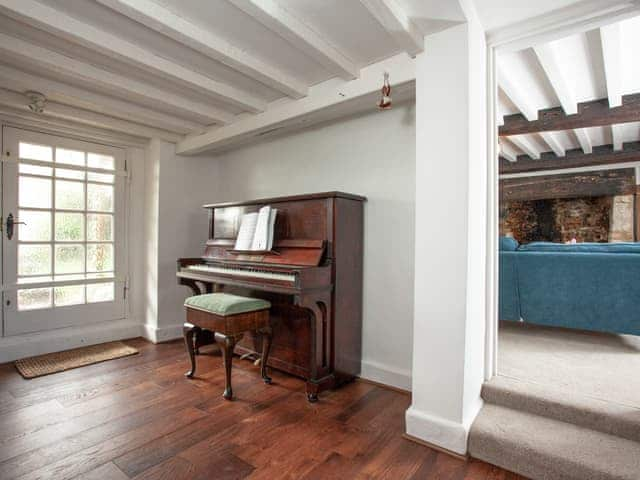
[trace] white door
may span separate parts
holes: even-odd
[[[124,318],[126,266],[125,237],[125,153],[123,149],[18,129],[4,127],[3,132],[2,183],[3,287],[4,335],[13,335]]]

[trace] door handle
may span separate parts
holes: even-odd
[[[12,239],[14,231],[14,225],[18,224],[27,225],[25,224],[27,223],[18,221],[13,216],[11,212],[7,217],[6,222],[6,229],[7,237],[10,241]]]

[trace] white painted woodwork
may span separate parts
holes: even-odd
[[[413,57],[424,50],[424,36],[420,33],[415,25],[407,15],[394,0],[359,0],[394,39],[399,46],[411,56]]]
[[[233,86],[219,82],[198,72],[175,63],[109,32],[104,31],[65,14],[53,8],[33,0],[0,0],[0,12],[18,20],[35,26],[63,38],[150,72],[164,77],[216,99],[250,112],[260,112],[266,108],[265,103],[248,92],[241,91]]]
[[[87,84],[102,88],[130,100],[148,102],[159,107],[163,106],[171,110],[181,111],[185,114],[203,119],[208,123],[230,123],[235,116],[218,108],[157,88],[151,85],[129,77],[104,70],[67,56],[17,38],[0,33],[0,51],[45,70],[63,74],[77,81],[82,81]]]
[[[587,129],[583,128],[573,129],[581,148],[586,155],[592,153],[593,147],[591,139]]]
[[[551,84],[560,103],[565,113],[569,115],[577,113],[577,102],[561,70],[561,66],[557,60],[554,50],[554,47],[551,43],[534,47],[536,55],[548,79]]]
[[[618,151],[623,149],[624,135],[624,126],[619,124],[614,124],[610,126],[611,130],[612,140],[614,150]]]
[[[357,78],[359,69],[353,62],[303,22],[273,0],[228,0],[234,5],[283,38],[325,67],[328,71],[346,80]]]
[[[615,23],[600,28],[600,33],[607,91],[607,95],[610,107],[617,107],[622,105],[622,67],[621,54],[622,48],[620,23]],[[634,46],[635,53],[637,55],[638,44]]]
[[[258,136],[276,128],[294,125],[310,125],[309,116],[319,114],[323,111],[378,92],[380,88],[385,70],[393,73],[391,79],[392,85],[397,87],[415,81],[415,61],[403,54],[399,54],[391,58],[363,68],[359,79],[347,81],[334,79],[311,88],[308,96],[302,99],[271,106],[266,112],[241,119],[231,125],[212,129],[200,135],[190,136],[179,142],[176,150],[178,154],[191,155],[205,151],[219,149],[252,137]],[[375,99],[371,99],[371,108],[375,108]]]
[[[498,62],[497,69],[498,71],[499,87],[520,111],[524,115],[526,119],[530,121],[538,119],[538,109],[533,105],[531,103],[527,95],[511,77],[512,74]]]
[[[523,135],[515,135],[508,138],[512,143],[526,154],[533,159],[540,159],[541,152],[533,143],[530,139]]]
[[[501,139],[499,145],[499,151],[500,155],[506,159],[511,162],[516,162],[518,154],[517,150],[507,141],[505,139]]]
[[[0,86],[15,91],[31,90],[41,92],[49,100],[103,113],[115,117],[130,120],[134,122],[176,133],[184,134],[191,132],[204,130],[204,125],[140,106],[134,103],[124,101],[64,83],[27,73],[0,64]]]
[[[155,2],[150,0],[96,0],[100,3],[144,25],[149,28],[169,37],[260,82],[293,98],[301,98],[307,95],[308,86],[301,81],[271,65],[234,46],[221,37],[192,23]]]
[[[558,138],[556,132],[540,132],[540,135],[544,141],[559,158],[565,156],[566,151],[564,147]]]

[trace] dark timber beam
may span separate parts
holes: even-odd
[[[640,121],[640,94],[623,95],[621,107],[609,108],[608,99],[602,99],[578,104],[578,114],[566,115],[561,107],[539,110],[539,120],[529,121],[521,114],[508,115],[504,117],[504,125],[499,128],[499,135],[504,136],[551,131],[567,130],[581,128],[601,126]]]
[[[624,144],[624,149],[620,151],[614,151],[613,146],[609,145],[598,146],[593,148],[593,153],[585,155],[581,149],[571,150],[567,151],[565,157],[558,157],[552,152],[547,152],[542,154],[539,160],[533,159],[526,155],[520,155],[516,162],[511,162],[500,156],[500,174],[520,173],[559,169],[596,166],[640,161],[640,142],[630,142]]]

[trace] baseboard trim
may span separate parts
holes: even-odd
[[[467,454],[462,455],[452,451],[431,443],[415,437],[405,433],[401,436],[408,440],[426,447],[443,453],[460,460],[467,461],[469,460],[470,456]]]
[[[148,324],[142,324],[142,336],[148,340],[155,344],[171,341],[177,339],[182,338],[182,332],[183,324],[174,325],[158,328]]]
[[[410,393],[412,385],[411,372],[408,370],[400,369],[384,364],[370,360],[363,360],[362,362],[360,378],[379,384],[392,387]]]
[[[428,414],[419,410],[412,406],[407,410],[405,415],[406,423],[406,434],[411,437],[415,438],[427,443],[432,446],[441,448],[459,455],[467,455],[467,444],[470,425],[468,426]]]
[[[48,353],[55,352],[112,341],[139,337],[141,333],[141,324],[133,320],[120,320],[103,322],[77,327],[69,327],[42,332],[0,338],[0,363],[5,363],[20,359]]]

